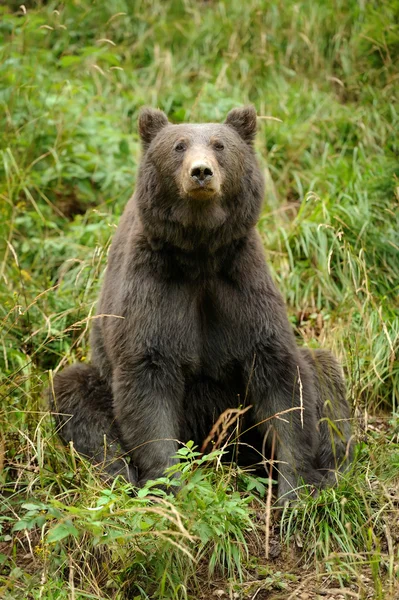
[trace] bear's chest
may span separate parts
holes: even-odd
[[[103,297],[100,309],[104,314],[121,315],[122,319],[105,320],[103,328],[107,343],[117,347],[125,348],[134,355],[139,355],[144,349],[153,348],[183,367],[185,371],[194,375],[200,372],[216,380],[233,365],[250,360],[264,330],[268,314],[265,287],[254,285],[254,278],[248,270],[244,273],[238,269],[205,269],[205,263],[201,264],[202,272],[193,270],[195,265],[186,264],[184,270],[175,270],[172,277],[166,263],[159,264],[159,254],[153,259],[157,268],[152,268],[148,260],[130,262],[123,272],[114,274],[114,285],[110,294]],[[190,276],[186,273],[190,265],[193,271]]]
[[[252,300],[244,291],[222,279],[216,278],[204,284],[201,289],[197,291],[196,300],[197,342],[196,346],[201,369],[210,374],[223,368],[234,362],[243,360],[249,356],[257,342],[260,326],[257,312]]]

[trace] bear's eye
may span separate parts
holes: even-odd
[[[219,151],[224,150],[224,144],[221,142],[215,142],[214,144],[214,148]]]
[[[175,150],[178,152],[184,152],[186,149],[186,144],[182,142],[180,142],[175,145]]]

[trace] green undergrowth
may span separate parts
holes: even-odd
[[[136,492],[121,479],[105,485],[94,469],[73,451],[61,452],[48,419],[44,418],[35,438],[27,441],[40,457],[39,443],[47,458],[43,467],[15,471],[21,473],[17,485],[11,476],[3,488],[0,523],[0,550],[7,542],[13,552],[0,553],[0,589],[5,600],[28,598],[99,598],[206,598],[217,589],[214,582],[220,582],[226,592],[245,599],[251,590],[285,590],[299,578],[287,569],[281,573],[265,558],[270,539],[265,533],[264,522],[277,523],[279,510],[270,506],[268,499],[270,480],[224,465],[221,449],[203,457],[190,443],[178,452],[180,463],[158,482],[166,486],[166,491],[157,488],[154,481]],[[383,591],[395,590],[397,578],[397,489],[399,482],[399,445],[394,426],[387,434],[376,433],[359,445],[351,470],[340,476],[337,487],[321,491],[318,495],[303,493],[297,503],[284,509],[279,522],[277,538],[284,554],[294,547],[297,554],[295,561],[283,559],[288,568],[301,558],[306,568],[327,576],[343,588],[350,584],[361,592],[373,589],[376,598],[385,598]],[[362,583],[362,570],[366,568],[371,571],[368,589]]]
[[[252,521],[250,503],[255,501],[254,495],[244,490],[251,487],[252,477],[246,475],[239,481],[234,471],[214,468],[222,452],[203,457],[188,445],[179,451],[180,464],[174,477],[164,477],[162,481],[170,489],[179,484],[181,488],[176,497],[150,485],[132,494],[132,487],[121,481],[115,481],[107,488],[88,465],[81,465],[76,478],[76,457],[71,453],[60,475],[44,471],[21,482],[21,486],[34,486],[35,496],[28,501],[20,501],[20,519],[12,528],[15,545],[21,531],[31,540],[34,556],[47,578],[43,585],[47,593],[53,592],[54,572],[61,578],[67,572],[74,587],[92,594],[104,587],[107,597],[168,597],[183,598],[199,589],[195,567],[203,562],[210,577],[217,571],[242,581],[245,560],[249,555],[246,534],[253,532],[255,527]],[[12,580],[9,598],[28,592],[35,598],[39,588],[36,576],[30,577],[14,568],[9,572]],[[4,515],[2,521],[4,529],[13,520],[14,494],[6,495],[3,503]],[[55,589],[60,585],[56,580]]]
[[[142,0],[99,2],[72,0],[61,5],[55,2],[3,2],[0,7],[0,477],[3,495],[0,513],[0,596],[6,598],[164,598],[210,598],[215,591],[243,599],[303,591],[303,578],[296,566],[301,559],[307,576],[326,577],[320,585],[352,590],[358,597],[397,598],[399,551],[397,479],[398,460],[399,346],[399,207],[398,130],[399,5],[398,1],[247,1]],[[77,360],[89,360],[88,334],[111,240],[125,203],[133,191],[140,151],[135,119],[142,104],[161,107],[173,122],[222,120],[232,107],[252,101],[260,117],[256,148],[266,180],[265,208],[259,226],[273,275],[284,297],[299,344],[331,348],[344,364],[358,445],[354,468],[340,479],[338,487],[305,497],[279,517],[269,504],[268,481],[221,465],[218,454],[201,459],[191,447],[181,449],[184,485],[177,495],[134,496],[121,480],[109,486],[56,437],[42,396],[51,371]],[[281,543],[284,560],[270,558],[268,543]]]

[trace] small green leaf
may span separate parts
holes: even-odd
[[[8,556],[2,553],[0,553],[0,565],[4,565],[7,561],[8,560]]]
[[[77,56],[69,55],[60,58],[59,63],[61,67],[66,67],[77,64],[82,62],[82,58]]]
[[[28,511],[33,511],[42,510],[45,506],[46,505],[29,503],[25,503],[21,505],[23,506],[21,507]]]
[[[78,535],[78,531],[71,522],[64,522],[66,523],[61,523],[57,525],[48,532],[47,539],[48,543],[53,543],[61,540],[71,535],[76,536]]]
[[[28,522],[22,519],[21,519],[13,526],[12,531],[21,531],[25,529],[30,529],[31,527],[31,522]]]

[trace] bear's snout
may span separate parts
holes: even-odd
[[[221,174],[217,164],[213,157],[201,152],[192,152],[187,156],[183,166],[182,179],[182,187],[185,194],[192,198],[199,198],[210,199],[220,194],[221,184]]]
[[[213,176],[213,172],[212,167],[208,163],[204,161],[199,161],[201,162],[197,162],[191,166],[191,170],[190,172],[191,178],[202,186],[210,180]]]

